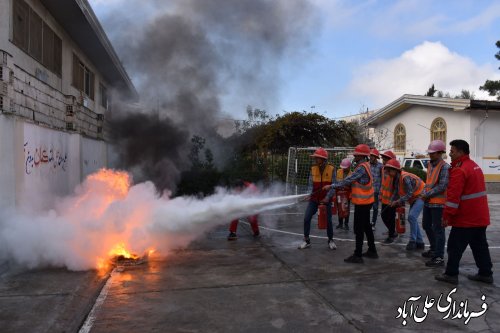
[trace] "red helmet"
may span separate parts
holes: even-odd
[[[394,159],[391,159],[386,163],[384,167],[386,167],[396,169],[396,170],[401,171],[401,166],[398,160]]]
[[[377,156],[375,157],[380,158],[380,156],[379,152],[376,148],[372,148],[370,152],[370,155]]]
[[[321,148],[319,148],[314,152],[315,153],[309,156],[312,157],[316,157],[324,159],[328,159],[328,153],[325,149]]]
[[[383,157],[385,157],[389,159],[396,159],[396,155],[390,150],[388,150],[380,154]]]
[[[355,156],[369,156],[370,154],[370,149],[368,145],[364,144],[360,144],[356,146],[354,151],[353,154]]]
[[[433,140],[429,145],[427,151],[429,153],[442,152],[446,152],[446,147],[445,143],[441,140]]]

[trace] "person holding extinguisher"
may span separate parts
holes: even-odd
[[[423,250],[425,247],[418,222],[418,218],[422,211],[424,203],[420,196],[425,186],[424,182],[417,176],[411,173],[402,170],[399,161],[392,159],[388,161],[384,167],[388,169],[390,176],[394,178],[395,189],[391,203],[390,202],[391,207],[398,207],[403,205],[408,201],[410,205],[410,209],[408,215],[408,219],[410,226],[410,240],[406,247],[406,251]]]
[[[350,203],[351,199],[351,190],[350,186],[346,186],[337,189],[335,194],[334,199],[338,208],[337,209],[338,218],[339,222],[336,228],[339,229],[349,230]],[[351,161],[349,158],[345,158],[340,162],[340,167],[337,171],[336,177],[336,181],[342,181],[346,179],[351,173]]]
[[[373,180],[368,159],[370,152],[369,146],[365,144],[361,144],[356,146],[353,153],[355,161],[357,165],[353,173],[341,181],[335,182],[331,185],[324,186],[324,189],[329,191],[324,200],[329,202],[334,194],[336,189],[343,187],[350,186],[351,188],[352,201],[355,206],[354,211],[354,224],[353,228],[356,236],[356,247],[353,255],[343,260],[348,263],[364,263],[363,257],[375,259],[379,257],[375,245],[373,232],[370,220],[370,213],[371,207],[374,201],[374,197]],[[365,233],[368,241],[368,250],[362,253]]]
[[[326,205],[327,228],[328,246],[331,250],[335,250],[337,248],[333,238],[333,231],[331,209],[331,200],[324,201],[327,191],[322,188],[325,186],[331,184],[334,179],[335,171],[335,167],[331,164],[328,163],[328,152],[322,148],[318,148],[310,157],[314,158],[314,164],[311,168],[309,179],[309,189],[310,195],[305,199],[309,201],[304,216],[304,241],[299,245],[298,249],[306,249],[311,247],[310,238],[309,236],[312,217],[315,215],[318,210],[320,204]]]

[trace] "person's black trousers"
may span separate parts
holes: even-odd
[[[365,233],[367,238],[368,244],[368,250],[376,253],[376,249],[374,241],[374,236],[372,228],[370,221],[370,214],[372,203],[367,205],[355,205],[354,212],[354,231],[356,238],[356,246],[354,254],[360,257],[362,256],[362,250],[364,239]]]
[[[382,209],[381,216],[384,223],[387,228],[389,233],[389,237],[396,237],[397,235],[395,228],[395,224],[396,208],[389,205],[382,204]]]
[[[463,254],[468,245],[470,245],[476,265],[479,269],[478,274],[484,276],[492,276],[492,264],[486,237],[486,227],[464,228],[456,227],[452,227],[448,239],[448,260],[445,273],[450,276],[455,276],[459,274],[459,264]]]

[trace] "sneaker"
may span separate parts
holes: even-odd
[[[425,249],[425,243],[418,243],[417,241],[416,245],[416,249],[418,250],[422,250]]]
[[[382,245],[388,245],[394,243],[395,238],[391,237],[387,237],[382,243]]]
[[[305,240],[299,245],[298,249],[306,249],[311,247],[311,245],[309,241],[305,241]]]
[[[458,284],[458,275],[456,276],[450,276],[446,274],[440,274],[442,275],[437,275],[436,274],[435,279],[439,281],[445,282],[456,285]]]
[[[434,253],[435,254],[433,250],[430,250],[422,252],[422,256],[426,258],[433,258],[435,257]]]
[[[483,282],[484,283],[491,284],[494,282],[493,277],[494,276],[487,276],[476,274],[474,275],[467,275],[467,278],[473,281]]]
[[[443,258],[441,257],[435,257],[425,263],[426,266],[429,267],[440,267],[444,266],[445,262]]]
[[[330,239],[328,242],[328,245],[331,250],[336,250],[337,248],[337,247],[334,241],[332,240],[334,239]]]
[[[343,225],[342,224],[338,224],[336,227],[336,229],[343,229]]]
[[[344,259],[344,262],[349,263],[364,263],[363,258],[355,255],[353,255],[349,257]]]
[[[375,225],[373,222],[371,223],[372,231],[375,231],[376,227],[375,229]]]
[[[408,251],[412,251],[416,250],[416,243],[415,241],[411,241],[407,244],[406,249]]]
[[[378,259],[379,257],[377,252],[375,251],[371,251],[369,250],[365,252],[361,255],[364,257],[365,257],[373,259]]]
[[[348,225],[347,224],[344,226],[344,230],[349,231],[350,230]]]
[[[237,240],[238,237],[237,237],[236,233],[230,232],[230,233],[227,238],[228,242],[229,241]]]

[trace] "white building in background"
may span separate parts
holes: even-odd
[[[500,102],[445,98],[411,95],[404,95],[381,109],[365,120],[362,124],[374,129],[373,140],[379,150],[392,149],[401,158],[426,154],[427,146],[431,140],[440,139],[448,143],[455,139],[463,139],[470,144],[471,158],[482,167],[486,180],[490,182],[500,182]]]
[[[111,91],[119,89],[132,99],[137,99],[137,93],[91,8],[87,0],[1,0],[0,5],[0,151],[2,158],[0,165],[0,206],[18,205],[34,196],[42,196],[48,191],[54,196],[67,194],[90,173],[107,165],[108,148],[104,140],[104,122],[111,107]]]

